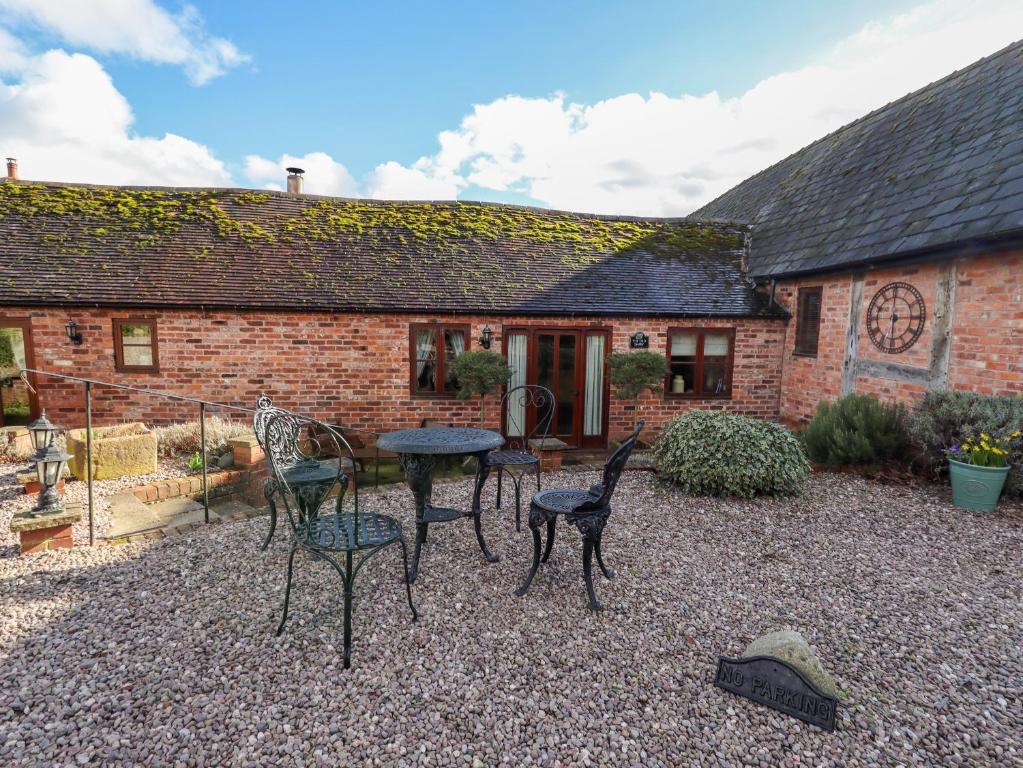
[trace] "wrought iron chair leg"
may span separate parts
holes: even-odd
[[[411,583],[409,571],[408,552],[406,542],[402,536],[399,541],[401,547],[405,578],[405,583],[408,603],[412,614],[413,623],[418,620],[418,614],[412,600]]]
[[[270,520],[269,523],[269,529],[266,537],[261,546],[261,551],[266,551],[274,535],[277,523],[277,512],[275,504],[271,500],[269,507]]]
[[[290,594],[292,583],[294,557],[297,551],[297,545],[293,542],[291,548],[288,561],[286,588],[283,607],[283,614],[275,635],[280,636],[284,629],[288,615],[289,608]]]
[[[547,562],[549,558],[555,538],[556,524],[556,517],[547,520],[547,534],[545,548],[540,562]]]
[[[594,547],[594,543],[588,538],[584,538],[583,543],[583,566],[585,582],[591,609],[598,612],[602,607],[595,595],[592,579],[592,556]]]
[[[273,492],[269,490],[269,487],[264,487],[264,495],[269,507],[270,521],[269,530],[265,539],[261,547],[261,551],[265,551],[268,547],[274,535],[277,523],[277,510],[273,498]]]
[[[518,533],[521,529],[520,521],[521,515],[521,490],[522,474],[520,473],[517,478],[513,478],[515,493],[515,528]]]
[[[497,481],[497,488],[496,509],[500,510],[502,505],[502,489],[503,467],[502,465],[498,465],[497,470],[498,470]]]
[[[525,595],[539,567],[540,563],[541,542],[539,528],[530,525],[533,539],[533,558],[531,567],[524,581],[516,591],[516,595],[521,596]]]
[[[417,577],[422,545],[426,541],[427,523],[417,523],[416,530],[416,534],[411,570],[407,577],[408,583],[414,583]]]
[[[540,461],[537,461],[535,467],[536,465],[536,473],[537,491],[539,492],[541,489],[541,465]]]
[[[615,578],[615,574],[614,570],[607,567],[603,561],[601,548],[602,542],[602,534],[597,537],[595,544],[595,553],[598,564],[605,577],[610,580]]]
[[[353,589],[354,585],[353,562],[353,552],[346,552],[344,586],[343,663],[344,669],[349,669],[351,661],[352,619]]]

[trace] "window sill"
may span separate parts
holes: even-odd
[[[115,366],[115,370],[119,373],[138,374],[159,374],[159,368],[151,367],[139,367]]]
[[[456,393],[443,393],[421,392],[415,392],[410,394],[411,399],[436,400],[449,400],[456,399]]]
[[[668,400],[731,400],[731,393],[708,394],[700,393],[676,393],[664,392],[664,398]]]
[[[793,357],[808,358],[815,359],[819,356],[817,352],[811,353],[809,352],[793,351],[792,354]]]

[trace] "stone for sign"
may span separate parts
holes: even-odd
[[[718,687],[828,731],[834,731],[838,699],[819,690],[794,667],[787,662],[774,657],[759,655],[734,659],[720,657],[715,682]]]
[[[812,651],[807,642],[799,632],[788,630],[769,632],[750,643],[742,654],[742,658],[757,656],[770,656],[785,661],[795,668],[820,691],[832,697],[837,697],[838,693],[837,688],[832,678]]]

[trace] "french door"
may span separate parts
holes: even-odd
[[[39,415],[38,403],[36,394],[28,388],[18,375],[23,368],[30,368],[34,366],[32,347],[30,322],[26,319],[0,318],[0,427],[27,424]]]
[[[509,388],[525,384],[542,385],[553,392],[557,402],[551,425],[551,434],[573,447],[605,447],[607,436],[608,389],[606,371],[606,357],[609,351],[610,333],[605,329],[548,328],[528,329],[512,329],[504,331],[504,345],[512,373]],[[525,422],[527,432],[535,425],[537,414],[527,412],[522,419],[504,417],[506,431],[509,424]]]

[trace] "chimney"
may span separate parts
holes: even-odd
[[[7,157],[6,160],[7,174],[7,178],[11,180],[18,180],[18,168],[17,159],[12,157]]]
[[[303,178],[304,170],[296,167],[286,167],[288,173],[287,180],[287,192],[294,194],[302,194],[303,190]]]

